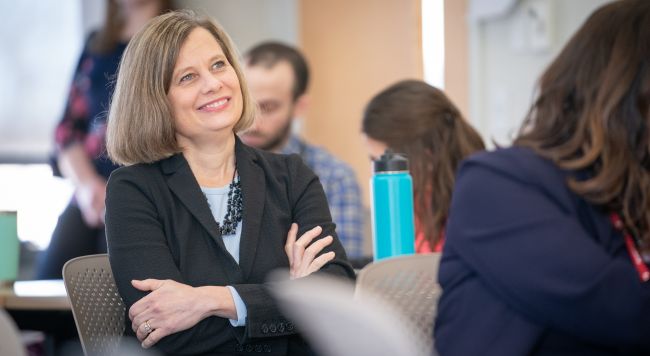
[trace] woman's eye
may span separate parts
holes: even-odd
[[[216,62],[212,65],[213,69],[219,69],[224,67],[225,65],[225,61],[221,60],[220,60]]]
[[[185,75],[180,78],[180,82],[184,82],[189,80],[193,78],[194,76],[194,74],[190,73]]]

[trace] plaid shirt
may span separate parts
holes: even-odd
[[[333,221],[336,225],[336,232],[345,249],[348,256],[353,258],[362,256],[363,232],[363,211],[359,186],[354,172],[351,167],[322,148],[309,145],[292,135],[281,153],[288,154],[297,154],[301,156],[306,165],[310,167],[319,178],[328,200]]]

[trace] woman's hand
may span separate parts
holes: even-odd
[[[332,243],[334,237],[328,236],[322,238],[307,247],[311,243],[313,239],[320,235],[322,228],[318,226],[306,232],[297,240],[298,225],[293,223],[288,233],[287,240],[285,246],[285,251],[288,257],[290,264],[290,278],[293,279],[304,277],[319,270],[327,263],[335,257],[335,253],[331,251],[320,256],[316,257],[323,249]]]
[[[129,317],[132,322],[132,327],[137,337],[142,343],[142,347],[149,348],[168,335],[191,328],[205,318],[213,315],[237,320],[236,308],[230,291],[225,287],[210,286],[202,287],[194,287],[171,280],[146,279],[141,281],[137,280],[132,281],[132,285],[140,291],[152,291],[133,305],[129,310]]]

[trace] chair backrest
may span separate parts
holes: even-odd
[[[63,267],[64,284],[71,303],[74,318],[85,355],[111,355],[118,351],[121,339],[125,329],[125,306],[118,292],[112,273],[107,254],[99,254],[78,257],[70,260]]]
[[[26,355],[26,351],[17,328],[14,322],[4,309],[0,309],[0,355],[11,355],[22,356]]]
[[[440,253],[432,253],[397,257],[383,260],[367,265],[358,274],[355,292],[355,298],[363,300],[370,295],[379,297],[394,308],[397,312],[408,320],[410,331],[420,339],[428,341],[425,346],[424,353],[429,354],[433,353],[433,324],[441,289],[437,281],[437,277],[440,258]]]

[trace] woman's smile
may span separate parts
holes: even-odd
[[[228,108],[230,100],[230,97],[223,97],[211,101],[199,107],[198,110],[204,112],[212,113],[216,112],[220,112]]]

